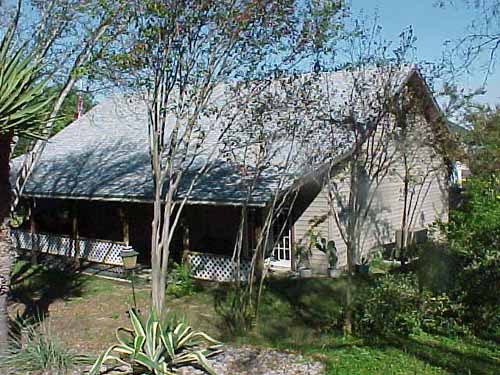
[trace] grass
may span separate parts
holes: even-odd
[[[75,367],[92,364],[90,358],[76,354],[72,349],[61,344],[58,338],[53,335],[51,327],[47,322],[36,322],[36,324],[25,326],[21,324],[18,326],[19,330],[15,336],[16,338],[8,356],[2,359],[0,365],[0,369],[7,371],[14,371],[18,373],[22,371],[26,372],[43,370],[55,375],[66,374]]]
[[[182,297],[168,296],[169,307],[173,313],[185,316],[197,329],[236,345],[251,345],[297,351],[326,363],[327,375],[426,374],[497,374],[500,367],[500,344],[491,341],[421,334],[403,338],[345,338],[338,332],[339,328],[334,323],[339,312],[338,303],[343,297],[345,280],[310,279],[306,280],[271,280],[266,287],[263,306],[258,325],[253,332],[242,337],[231,336],[224,329],[224,324],[215,311],[214,301],[227,289],[213,285],[198,287],[192,295]],[[46,316],[55,332],[60,332],[61,343],[83,354],[97,354],[114,342],[114,331],[118,326],[128,326],[127,308],[132,304],[130,285],[81,275],[69,279],[76,288],[52,287],[48,285],[39,286],[42,292],[35,292],[38,282],[61,282],[63,276],[52,273],[50,277],[39,271],[33,279],[27,278],[18,284],[21,299],[14,293],[15,302],[9,307],[12,315],[27,308],[23,301],[37,301],[40,297],[52,302],[47,307]],[[137,297],[139,308],[146,312],[149,305],[149,290],[146,285],[137,285]],[[369,280],[359,279],[356,284],[357,288],[367,287]],[[35,295],[30,299],[25,296],[30,290]],[[57,292],[55,296],[47,297],[49,291]]]

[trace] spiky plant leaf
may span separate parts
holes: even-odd
[[[0,46],[0,134],[10,133],[14,135],[21,135],[40,138],[41,136],[39,129],[47,120],[50,114],[50,105],[54,99],[54,96],[47,95],[45,91],[48,81],[46,80],[39,81],[39,77],[40,67],[35,64],[32,55],[24,55],[24,48],[19,49],[16,53],[11,53],[11,47],[9,43],[3,41]]]
[[[216,375],[206,358],[219,352],[222,347],[221,343],[202,332],[195,331],[189,326],[183,322],[172,322],[162,325],[156,314],[151,313],[145,324],[137,312],[131,310],[129,314],[133,330],[121,328],[117,329],[117,338],[120,344],[113,346],[100,356],[94,365],[91,375],[95,375],[106,361],[119,358],[119,362],[126,362],[138,365],[157,375],[173,375],[179,367],[193,365],[203,368],[210,374]],[[128,341],[122,333],[133,334],[132,339]]]

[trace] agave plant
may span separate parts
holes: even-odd
[[[97,375],[105,362],[112,360],[125,364],[139,367],[155,375],[174,375],[177,368],[193,365],[202,368],[212,375],[217,375],[209,364],[206,358],[220,352],[222,347],[221,343],[202,332],[196,331],[184,322],[173,319],[166,323],[161,322],[155,313],[151,312],[145,323],[134,309],[129,311],[132,329],[118,328],[116,334],[118,344],[113,345],[101,354],[91,369],[89,375]]]

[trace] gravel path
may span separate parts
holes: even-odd
[[[257,348],[247,346],[239,348],[226,347],[224,352],[208,360],[218,375],[320,375],[324,374],[324,365],[321,363],[307,360],[300,354],[288,352],[282,352],[274,350]],[[191,368],[184,368],[179,373],[183,375],[205,375],[205,372]]]
[[[320,362],[307,360],[300,354],[289,352],[283,352],[275,350],[258,348],[247,346],[237,348],[228,346],[224,351],[216,356],[209,359],[210,364],[218,375],[323,375],[325,371],[324,365]],[[204,371],[190,367],[185,367],[178,371],[178,375],[207,375]],[[105,373],[111,375],[124,375],[130,373],[124,369],[121,371],[114,371]]]

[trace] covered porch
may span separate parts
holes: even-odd
[[[24,203],[27,212],[26,219],[18,228],[11,229],[11,237],[16,247],[23,251],[76,258],[122,272],[121,251],[132,248],[139,253],[138,262],[141,268],[146,269],[150,268],[152,205],[146,203],[114,202],[29,198]],[[232,257],[241,218],[241,207],[226,205],[198,205],[186,205],[173,237],[170,260],[177,263],[188,262],[193,278],[205,280],[224,281],[233,281],[234,266]],[[250,259],[261,230],[263,209],[256,207],[248,210],[244,232],[240,275],[245,276],[250,268]],[[291,231],[287,230],[277,243],[270,260],[277,266],[290,269],[292,256]]]

